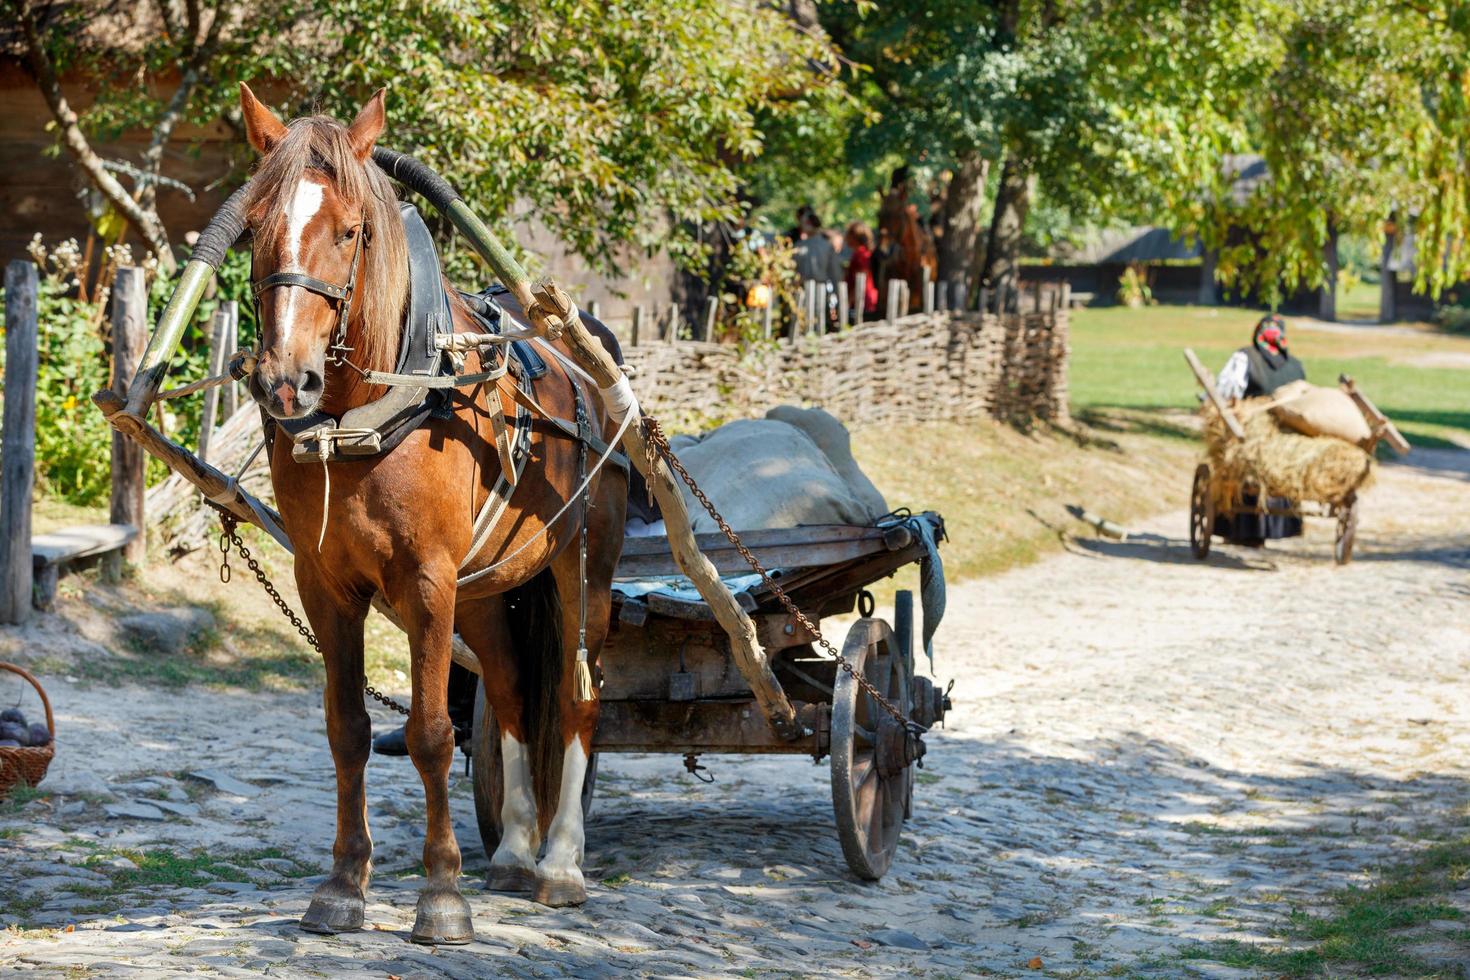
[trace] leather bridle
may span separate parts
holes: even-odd
[[[364,241],[369,234],[365,216],[360,223],[348,276],[345,284],[338,286],[301,272],[277,271],[252,284],[252,290],[258,323],[262,323],[259,306],[259,297],[266,290],[278,287],[299,287],[322,296],[335,304],[338,312],[338,319],[332,342],[326,353],[326,362],[334,365],[347,363],[346,355],[354,350],[346,344],[349,312],[357,278]]]

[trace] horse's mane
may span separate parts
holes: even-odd
[[[366,370],[392,371],[408,294],[408,261],[405,235],[394,191],[387,177],[372,162],[363,163],[352,148],[346,126],[320,115],[293,120],[284,138],[264,157],[250,182],[245,206],[257,241],[269,246],[286,230],[286,205],[306,171],[322,172],[349,211],[363,211],[369,236],[365,242],[356,287],[356,311],[349,325],[349,344],[355,348],[354,362]]]

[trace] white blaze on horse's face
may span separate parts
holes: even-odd
[[[301,177],[287,210],[287,229],[285,246],[286,271],[305,271],[302,243],[308,226],[319,212],[326,193],[325,181],[313,175]],[[284,287],[285,302],[275,320],[276,344],[282,347],[288,345],[299,314],[300,299],[304,296],[310,295],[306,289],[299,287]]]
[[[338,321],[338,306],[326,297],[301,285],[282,283],[267,287],[259,296],[262,331],[262,352],[251,387],[253,396],[276,418],[297,418],[315,410],[324,392],[326,351]],[[343,211],[329,180],[320,172],[310,171],[300,178],[284,205],[283,233],[274,241],[258,248],[254,272],[256,281],[279,272],[301,274],[335,286],[345,283],[351,270],[351,256],[356,252],[339,239],[338,216]]]

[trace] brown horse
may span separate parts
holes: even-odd
[[[364,460],[299,463],[278,423],[270,460],[276,500],[295,553],[295,573],[305,611],[320,643],[326,669],[325,716],[337,777],[338,813],[332,872],[316,891],[301,925],[312,932],[360,929],[372,858],[363,781],[372,732],[363,697],[365,616],[375,595],[381,596],[405,627],[411,647],[412,708],[406,727],[407,746],[424,785],[428,819],[422,860],[427,873],[411,938],[422,943],[462,943],[472,939],[471,911],[457,888],[461,859],[450,816],[447,781],[455,743],[445,697],[452,638],[457,630],[476,655],[499,730],[505,773],[502,839],[491,860],[490,888],[533,892],[537,900],[555,906],[585,901],[581,791],[597,717],[597,701],[576,699],[574,680],[579,621],[580,543],[586,526],[586,646],[594,663],[609,625],[610,581],[622,544],[627,478],[611,466],[599,470],[584,499],[555,519],[577,489],[586,445],[542,419],[532,425],[530,456],[505,513],[482,548],[469,557],[473,521],[501,472],[488,400],[499,399],[507,421],[516,419],[511,377],[452,390],[447,418],[431,417],[390,452]],[[291,420],[320,409],[335,419],[383,394],[359,370],[394,370],[410,286],[405,230],[393,190],[369,157],[385,123],[383,92],[374,95],[349,127],[319,116],[283,124],[242,85],[241,103],[249,141],[261,156],[247,199],[247,218],[254,237],[253,278],[259,290],[261,337],[251,392],[275,420]],[[575,416],[578,382],[548,346],[548,373],[536,382],[535,397],[550,415],[567,421]],[[460,296],[444,284],[456,333],[477,331]],[[612,438],[600,401],[583,391],[593,431]],[[346,355],[332,351],[344,322]],[[349,287],[341,297],[319,288],[323,283]],[[458,579],[502,563],[468,585]]]
[[[886,308],[887,282],[894,279],[906,281],[909,287],[909,312],[923,307],[923,270],[928,268],[930,282],[937,280],[937,253],[933,237],[919,220],[917,209],[909,200],[909,187],[906,175],[896,171],[892,187],[881,199],[878,216],[880,233],[885,233],[890,251],[883,261],[880,308]]]

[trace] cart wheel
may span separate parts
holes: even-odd
[[[471,738],[472,782],[476,816],[486,857],[492,857],[499,844],[502,832],[501,813],[504,788],[500,742],[493,712],[486,697],[482,681],[478,685]],[[597,769],[598,756],[594,751],[589,758],[582,792],[583,819],[591,815]]]
[[[1208,557],[1215,518],[1214,496],[1212,492],[1210,466],[1205,463],[1200,463],[1195,472],[1191,496],[1190,517],[1190,540],[1194,556],[1202,560]]]
[[[903,757],[903,729],[840,667],[834,684],[831,723],[831,782],[838,834],[849,867],[860,879],[877,880],[886,872],[895,853],[913,783],[913,770]],[[909,669],[892,629],[880,619],[859,619],[848,632],[842,656],[907,718],[912,710]]]
[[[1338,508],[1334,556],[1337,565],[1345,565],[1351,561],[1356,532],[1358,501],[1354,492]]]

